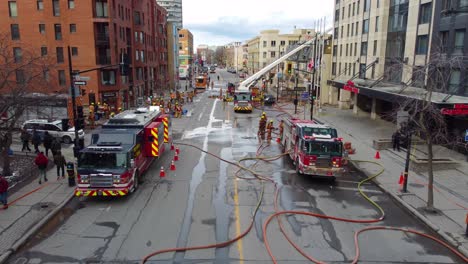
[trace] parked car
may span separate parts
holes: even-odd
[[[55,138],[59,138],[63,143],[68,144],[72,143],[75,136],[75,127],[68,127],[68,119],[62,123],[62,120],[55,120],[37,119],[32,120],[28,120],[23,124],[22,128],[32,135],[34,128],[41,136],[41,138],[44,138],[45,131]],[[81,128],[78,132],[79,139],[84,139],[84,132]]]
[[[274,96],[270,94],[266,94],[264,97],[264,104],[267,105],[273,105],[276,101],[275,97]]]

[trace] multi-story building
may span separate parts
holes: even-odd
[[[243,46],[241,42],[231,42],[231,43],[224,45],[224,51],[226,58],[226,66],[235,68],[236,70],[237,71],[242,68],[243,56]]]
[[[168,88],[171,90],[175,89],[179,78],[178,74],[179,70],[179,55],[178,57],[179,52],[178,43],[179,45],[178,31],[176,25],[172,22],[167,22],[167,29],[168,51],[168,71],[169,79]]]
[[[214,51],[210,49],[208,45],[202,44],[197,46],[197,57],[199,61],[198,62],[201,66],[201,63],[206,64],[208,65],[212,63],[213,52]]]
[[[55,0],[47,1],[38,0],[36,1],[9,1],[4,3],[1,9],[0,26],[11,29],[12,42],[20,49],[31,49],[44,56],[49,56],[56,61],[57,75],[57,84],[62,87],[70,87],[70,78],[68,69],[67,46],[71,47],[71,59],[73,66],[73,70],[80,71],[96,68],[100,69],[82,74],[90,78],[85,85],[80,87],[86,95],[82,97],[85,106],[91,103],[107,103],[113,110],[121,107],[128,108],[136,105],[138,100],[164,87],[163,83],[156,80],[166,80],[167,71],[164,65],[167,51],[164,47],[165,24],[166,12],[152,0],[136,1],[117,0],[111,1],[103,0],[81,1],[70,0],[66,1]],[[121,78],[118,65],[125,57],[131,65],[128,76]]]
[[[193,36],[191,32],[187,29],[179,29],[179,59],[180,65],[186,65],[188,66],[192,64],[193,60]]]
[[[342,108],[352,107],[354,112],[362,111],[369,112],[372,119],[382,116],[390,116],[401,101],[410,98],[421,98],[430,88],[432,93],[431,102],[440,107],[451,107],[455,104],[468,104],[467,66],[468,38],[466,33],[468,25],[468,2],[457,0],[432,1],[428,0],[392,0],[388,1],[360,0],[335,0],[335,8],[331,76],[328,83],[336,100],[325,99],[329,102],[337,101]],[[439,85],[433,85],[430,70],[442,64],[435,61],[457,59],[457,65],[443,66],[449,78]],[[463,124],[468,129],[467,122],[457,122]]]
[[[182,5],[182,0],[157,0],[158,4],[166,9],[168,13],[167,22],[172,22],[176,25],[177,29],[182,29],[183,27]]]

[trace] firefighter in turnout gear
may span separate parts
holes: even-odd
[[[270,144],[272,137],[272,130],[274,129],[273,124],[273,120],[270,120],[268,123],[267,127],[266,125],[267,133],[267,140],[268,144]]]
[[[261,143],[264,139],[265,141],[265,137],[266,121],[267,123],[266,118],[262,115],[259,122],[259,129],[258,133],[259,143]]]
[[[283,136],[284,126],[284,121],[282,120],[280,120],[279,129],[279,137],[282,141]]]
[[[177,101],[175,104],[175,118],[179,118],[181,117],[182,109],[180,105],[179,105]]]

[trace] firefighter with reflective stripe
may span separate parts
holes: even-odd
[[[175,104],[175,118],[180,118],[182,113],[182,109],[180,105],[179,105],[177,101]]]
[[[266,125],[267,133],[267,141],[269,145],[272,138],[272,130],[274,129],[273,124],[273,120],[270,120],[268,123],[267,127]]]
[[[262,115],[259,122],[259,127],[258,136],[260,144],[264,139],[265,141],[265,134],[266,122],[266,118]]]

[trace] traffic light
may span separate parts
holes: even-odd
[[[75,129],[80,130],[85,128],[84,119],[83,106],[77,106],[77,117],[75,125]]]
[[[287,69],[288,74],[291,74],[292,70],[292,65],[293,64],[289,63],[288,62]]]

